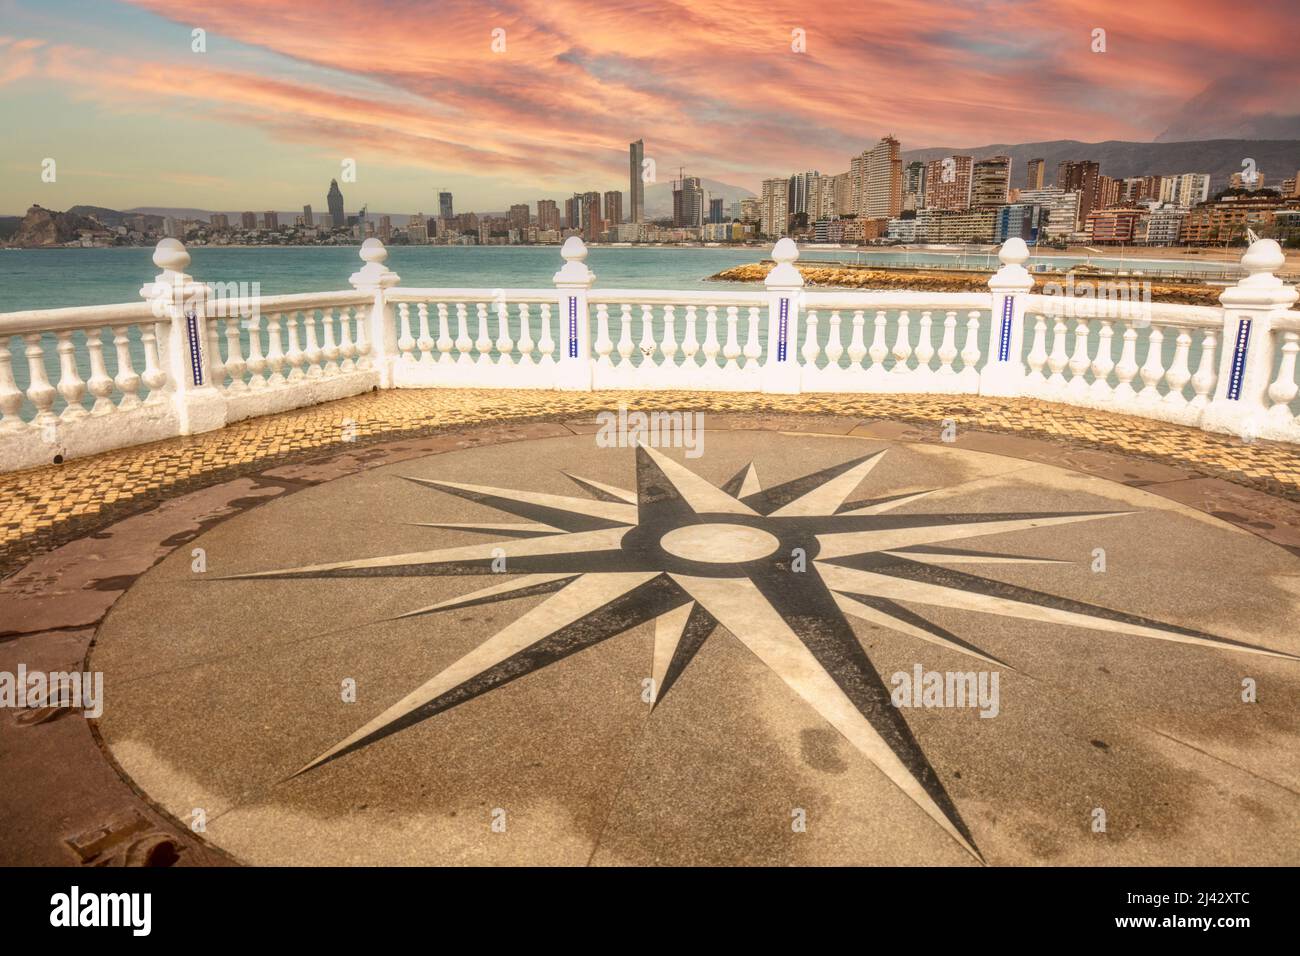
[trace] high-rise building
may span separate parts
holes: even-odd
[[[623,222],[622,209],[622,192],[617,190],[612,190],[604,192],[604,219],[607,226],[613,226]]]
[[[438,196],[439,200],[439,216],[445,220],[449,220],[454,218],[454,210],[452,193],[447,191],[440,191]]]
[[[642,169],[644,157],[643,140],[638,140],[631,143],[629,147],[629,198],[628,223],[639,223],[644,221],[644,185]]]
[[[1184,208],[1188,208],[1209,200],[1210,175],[1206,173],[1185,173],[1162,177],[1159,196],[1161,203],[1174,205]]]
[[[699,227],[704,223],[705,207],[704,191],[701,180],[697,177],[683,176],[673,182],[673,227]]]
[[[241,214],[241,227],[245,230],[253,230],[257,228],[257,222],[255,213],[247,211]]]
[[[971,208],[994,208],[1007,204],[1011,161],[1009,156],[995,156],[974,163],[972,175],[971,198]]]
[[[580,200],[583,239],[588,242],[600,241],[605,230],[605,225],[601,211],[601,194],[596,191],[590,191],[581,195]]]
[[[762,219],[762,200],[750,197],[742,199],[739,204],[740,208],[740,213],[739,218],[742,223],[760,223]]]
[[[537,200],[537,225],[539,230],[553,230],[558,231],[561,227],[560,213],[557,203],[553,200]]]
[[[1068,192],[1076,192],[1080,194],[1076,225],[1076,229],[1082,229],[1087,219],[1087,215],[1100,206],[1099,183],[1099,164],[1094,161],[1062,161],[1057,168],[1056,186]]]
[[[1071,239],[1079,231],[1077,216],[1081,193],[1066,191],[1057,187],[1045,187],[1040,190],[1020,190],[1019,203],[1043,206],[1047,219],[1040,221],[1040,237],[1044,239]]]
[[[268,231],[273,231],[278,230],[279,226],[277,213],[273,211],[266,211],[263,215],[263,228]]]
[[[787,212],[791,217],[802,213],[811,220],[816,218],[815,213],[815,200],[820,174],[813,169],[805,172],[792,175],[789,179],[787,191]]]
[[[708,221],[713,224],[722,223],[724,220],[724,211],[723,213],[724,201],[722,198],[710,198],[709,203],[709,212]]]
[[[386,242],[390,240],[392,236],[392,223],[390,215],[381,215],[379,223],[379,237]]]
[[[525,233],[529,226],[531,218],[529,205],[525,203],[523,204],[511,204],[508,215],[510,229],[517,229]]]
[[[924,196],[926,164],[918,160],[907,164],[904,170],[903,193],[904,208],[914,210],[921,207]]]
[[[899,141],[891,136],[886,136],[875,146],[852,159],[849,170],[853,209],[849,210],[860,218],[896,218],[902,210],[903,175]]]
[[[763,180],[759,203],[760,229],[763,234],[770,238],[784,237],[788,230],[787,198],[789,183],[787,177]]]
[[[582,226],[582,194],[575,193],[573,197],[565,200],[565,213],[564,228],[568,230],[579,230]]]
[[[925,193],[923,208],[953,211],[964,210],[970,208],[973,170],[973,157],[966,155],[955,155],[927,162],[925,174]]]
[[[215,213],[210,216],[210,224],[213,229],[224,230],[229,229],[229,220],[227,214]]]
[[[344,200],[336,180],[331,180],[330,186],[327,196],[327,206],[332,224],[336,229],[346,224],[346,215],[344,211]]]
[[[426,220],[422,213],[417,213],[408,220],[406,231],[409,242],[413,244],[424,244],[428,242],[428,225]]]
[[[1031,190],[1041,190],[1044,186],[1045,160],[1041,158],[1036,158],[1027,160],[1027,183],[1025,188]]]
[[[315,227],[314,218],[311,205],[308,204],[303,206],[303,224],[307,227]]]

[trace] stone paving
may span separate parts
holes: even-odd
[[[1191,428],[1031,400],[961,396],[808,394],[787,396],[735,393],[665,392],[589,393],[477,390],[389,390],[233,424],[216,432],[159,442],[59,464],[0,476],[0,576],[9,574],[32,556],[176,494],[265,469],[278,462],[295,462],[376,442],[489,423],[572,419],[625,403],[634,410],[700,410],[732,414],[848,417],[866,421],[886,420],[919,426],[908,440],[939,440],[941,424],[951,418],[961,432],[970,429],[1067,442],[1071,447],[1097,449],[1169,465],[1294,501],[1300,499],[1300,449],[1266,440],[1252,443]]]
[[[1008,548],[1074,564],[976,573],[1295,654],[1294,611],[1300,583],[1300,463],[1293,448],[1029,401],[954,397],[512,393],[444,390],[379,393],[236,424],[221,431],[3,476],[4,580],[0,582],[0,668],[103,669],[116,703],[96,722],[65,712],[0,721],[0,863],[136,865],[156,854],[182,865],[371,861],[436,862],[973,862],[972,855],[927,817],[728,633],[709,640],[652,721],[637,694],[610,694],[640,682],[656,639],[649,624],[312,772],[288,789],[279,780],[454,657],[486,639],[501,608],[388,626],[384,621],[429,601],[420,580],[451,598],[470,586],[450,578],[194,586],[190,547],[249,571],[439,545],[416,521],[500,520],[404,479],[411,474],[581,496],[563,470],[627,488],[627,449],[591,456],[595,412],[617,407],[706,410],[709,457],[684,463],[720,483],[752,455],[764,487],[875,448],[890,447],[877,488],[961,487],[961,510],[1142,510],[1112,527],[1005,538]],[[923,746],[989,863],[1294,862],[1294,846],[1274,837],[1300,792],[1294,662],[1068,628],[1044,642],[1041,627],[946,611],[936,621],[1008,662],[1008,718],[954,725],[911,711]],[[320,727],[313,701],[344,666],[365,677],[365,707],[338,710]],[[815,826],[794,842],[752,826],[757,806],[785,833],[790,805],[809,809]],[[869,627],[863,644],[886,671],[908,664],[908,646]],[[1142,570],[1138,575],[1091,575],[1080,561],[1100,533],[1111,559]],[[1122,810],[1102,839],[1085,835],[1095,791]],[[513,837],[479,836],[481,816],[507,801]],[[1259,706],[1236,703],[1243,672],[1260,682]],[[191,832],[189,809],[202,803],[212,815],[207,835]],[[954,442],[940,440],[944,420],[958,424]],[[555,700],[570,701],[580,715],[550,711]],[[375,481],[385,515],[372,521]],[[747,825],[711,826],[717,814]],[[411,842],[409,826],[436,840]],[[422,781],[403,797],[411,771]]]

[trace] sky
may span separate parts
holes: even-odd
[[[340,177],[349,209],[436,213],[436,191],[452,190],[458,210],[491,210],[580,191],[627,188],[627,143],[640,137],[661,181],[686,171],[757,191],[761,179],[813,168],[831,174],[847,169],[849,157],[892,133],[906,149],[1072,139],[1083,141],[1298,136],[1300,5],[1291,0],[1038,0],[951,2],[776,0],[550,0],[409,2],[305,0],[0,0],[0,214],[21,214],[33,202],[55,210],[76,204],[224,209],[324,209],[329,179]],[[356,182],[341,175],[350,159]]]

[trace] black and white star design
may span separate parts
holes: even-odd
[[[244,579],[376,576],[487,575],[503,579],[480,590],[401,615],[413,617],[534,595],[550,596],[303,767],[300,774],[646,622],[654,621],[653,702],[657,706],[719,624],[739,640],[977,860],[984,861],[971,834],[848,621],[849,615],[1000,667],[1010,666],[909,609],[908,604],[947,608],[1298,660],[1279,652],[977,576],[952,567],[969,564],[1061,564],[1051,559],[955,549],[942,545],[966,538],[1118,517],[1132,512],[950,514],[895,514],[896,507],[925,498],[932,491],[845,502],[881,459],[883,450],[764,490],[752,463],[719,488],[654,449],[636,448],[636,492],[569,475],[591,498],[581,498],[419,478],[408,480],[512,514],[523,523],[428,523],[429,527],[480,532],[507,539],[467,546],[240,575]]]

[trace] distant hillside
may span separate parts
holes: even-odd
[[[1065,160],[1094,160],[1099,162],[1102,174],[1116,178],[1155,174],[1170,174],[1186,172],[1209,172],[1212,178],[1212,190],[1226,186],[1231,175],[1242,170],[1242,159],[1251,158],[1266,178],[1265,185],[1275,185],[1283,179],[1295,176],[1300,167],[1300,140],[1267,140],[1222,139],[1182,142],[1141,142],[1111,141],[1088,143],[1068,140],[1022,144],[996,144],[971,148],[940,147],[903,151],[904,163],[916,160],[926,161],[953,154],[971,155],[978,159],[996,155],[1008,155],[1012,158],[1011,187],[1024,187],[1027,177],[1026,162],[1033,157],[1046,160],[1045,181],[1049,184],[1053,181],[1057,164]]]
[[[645,216],[650,219],[671,217],[672,213],[672,180],[661,180],[645,187]],[[724,215],[728,213],[730,204],[741,199],[756,196],[751,190],[710,179],[702,179],[703,186],[712,198],[722,198],[724,202]],[[628,193],[624,191],[624,213],[627,214]]]
[[[76,205],[67,210],[68,215],[94,218],[106,226],[113,228],[123,225],[126,218],[136,214],[135,210],[122,211],[90,205]],[[146,220],[148,224],[156,228],[162,225],[162,215],[146,215]]]

